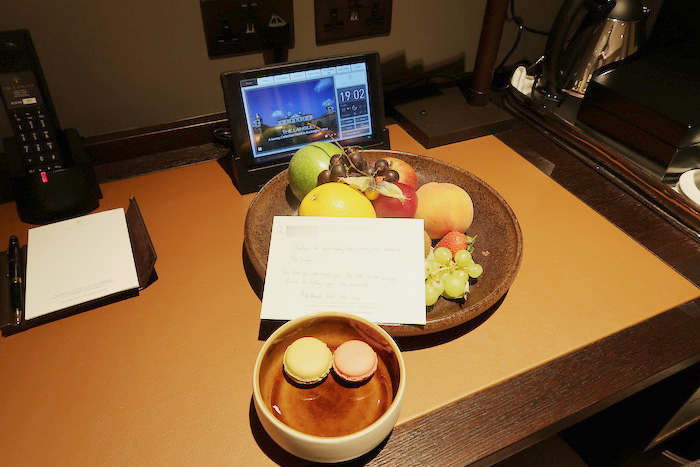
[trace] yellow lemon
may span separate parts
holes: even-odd
[[[343,183],[337,182],[330,182],[316,187],[307,194],[303,199],[299,208],[299,215],[306,216],[347,217],[368,217],[375,218],[376,214],[372,203],[360,192]]]

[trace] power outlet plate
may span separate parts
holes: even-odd
[[[314,0],[315,16],[316,44],[324,44],[376,36],[388,35],[391,30],[392,0]]]
[[[210,58],[258,52],[271,47],[268,25],[272,21],[274,25],[279,25],[279,19],[289,24],[288,48],[293,48],[294,44],[293,9],[293,0],[259,0],[255,1],[235,0],[200,0],[200,5],[208,53]]]

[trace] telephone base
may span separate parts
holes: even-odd
[[[10,183],[20,219],[24,222],[32,224],[45,224],[89,213],[97,208],[102,194],[93,168],[86,150],[79,135],[75,129],[66,129],[61,132],[71,163],[69,167],[57,170],[27,174],[22,170],[18,170],[10,164]],[[8,161],[20,161],[18,153],[19,149],[13,139],[9,138],[3,140],[7,151]]]

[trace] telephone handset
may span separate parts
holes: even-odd
[[[9,175],[20,218],[27,223],[41,224],[84,214],[97,208],[101,194],[91,162],[79,136],[74,129],[61,130],[29,31],[18,30],[0,32],[0,94],[13,131],[13,138],[4,138]]]
[[[44,104],[46,98],[42,96],[36,77],[32,71],[22,71],[9,73],[0,73],[0,88],[2,92],[6,110],[14,133],[15,143],[20,150],[22,168],[28,174],[44,171],[58,170],[64,167],[64,160],[57,136],[59,129],[55,122],[54,114],[48,110],[48,106]]]

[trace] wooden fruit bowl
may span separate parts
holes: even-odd
[[[426,326],[385,324],[381,326],[392,336],[409,336],[433,333],[454,327],[474,318],[489,309],[506,293],[516,276],[521,263],[523,243],[520,226],[512,210],[500,194],[479,178],[456,166],[424,156],[401,152],[384,150],[366,150],[361,153],[368,163],[387,156],[404,160],[417,171],[419,186],[430,181],[454,183],[469,192],[474,204],[474,222],[467,233],[472,236],[478,236],[473,254],[475,261],[483,266],[484,273],[471,288],[467,300],[448,300],[441,297],[427,312]],[[244,246],[251,263],[259,276],[265,278],[273,218],[277,215],[296,215],[299,203],[288,188],[288,178],[286,170],[272,179],[262,188],[254,199],[247,214],[244,231]]]

